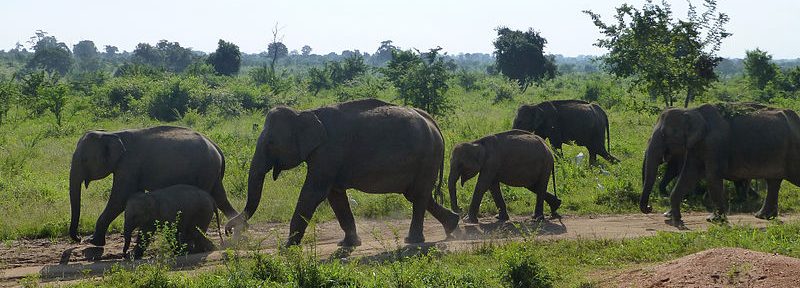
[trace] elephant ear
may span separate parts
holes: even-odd
[[[311,153],[319,146],[320,146],[327,137],[325,129],[318,117],[313,112],[307,111],[299,114],[299,119],[296,128],[296,142],[301,160],[306,160]]]
[[[468,166],[470,170],[480,170],[483,166],[485,162],[486,156],[485,148],[482,144],[478,143],[470,143],[468,147],[467,153],[464,154],[464,158],[463,165]],[[470,179],[462,176],[461,181],[461,186],[463,186],[466,181]]]
[[[697,144],[704,137],[706,130],[706,124],[705,120],[699,112],[690,110],[684,113],[684,120],[686,124],[686,131],[687,135],[686,142],[686,147],[690,148]]]
[[[105,144],[104,154],[106,162],[106,166],[112,170],[114,169],[124,153],[125,153],[126,149],[124,144],[119,136],[112,134],[103,134],[101,137]]]

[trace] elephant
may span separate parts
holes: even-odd
[[[670,224],[679,227],[683,226],[680,213],[680,204],[686,192],[696,186],[701,177],[705,178],[715,207],[708,220],[713,222],[724,221],[727,210],[727,197],[722,186],[722,180],[741,181],[748,179],[766,179],[767,194],[761,209],[754,215],[762,220],[777,217],[777,199],[781,181],[786,180],[796,185],[800,184],[800,165],[796,164],[800,157],[800,117],[793,111],[743,103],[718,103],[685,109],[673,108],[663,111],[660,115],[648,144],[642,169],[643,189],[639,205],[642,213],[650,213],[649,196],[658,166],[666,153],[683,152],[684,162],[677,182],[670,196]]]
[[[578,145],[587,147],[590,157],[590,164],[595,166],[597,154],[601,156],[610,162],[615,163],[620,161],[608,152],[607,147],[610,147],[610,135],[608,118],[605,112],[599,105],[579,100],[556,100],[543,102],[535,105],[521,105],[518,109],[513,124],[513,128],[532,132],[541,137],[549,140],[553,148],[560,151],[563,143],[573,141]]]
[[[213,251],[216,246],[203,234],[208,229],[212,216],[216,214],[218,230],[220,228],[219,217],[215,201],[209,193],[194,186],[180,184],[144,193],[137,193],[129,198],[125,206],[124,239],[123,254],[128,255],[132,235],[134,230],[139,229],[139,234],[134,252],[134,259],[141,258],[144,249],[143,236],[155,231],[158,223],[172,223],[176,225],[178,243],[185,244],[189,253],[197,253]],[[223,237],[220,230],[220,239]]]
[[[248,193],[246,205],[242,213],[229,221],[225,230],[244,229],[246,222],[255,212],[261,197],[265,174],[271,170],[273,180],[277,179],[281,171],[294,168],[304,162],[307,164],[307,173],[290,224],[290,232],[286,245],[295,245],[299,243],[316,208],[323,200],[327,199],[345,235],[339,246],[359,246],[361,242],[357,233],[354,219],[345,190],[353,188],[368,193],[402,193],[413,206],[412,219],[406,243],[424,242],[423,223],[426,209],[443,225],[448,235],[458,227],[459,216],[433,201],[432,191],[436,185],[437,196],[441,197],[444,154],[444,140],[436,123],[429,114],[419,109],[402,107],[373,98],[340,103],[300,112],[284,105],[271,109],[267,114],[263,129],[257,141],[248,176]]]
[[[682,154],[678,155],[670,155],[670,153],[665,153],[665,159],[666,167],[664,175],[658,186],[659,195],[666,196],[669,194],[668,187],[669,183],[677,178],[683,165],[685,155]],[[743,200],[747,199],[749,197],[758,197],[757,192],[751,187],[749,178],[744,180],[734,182],[736,194],[736,199]],[[706,192],[698,188],[697,193],[701,194]]]
[[[115,132],[97,131],[86,132],[79,140],[72,158],[69,180],[71,211],[70,237],[76,242],[80,241],[78,234],[78,228],[81,205],[81,183],[87,188],[91,181],[106,178],[109,174],[114,174],[112,187],[107,204],[96,223],[94,234],[87,242],[97,246],[105,246],[105,235],[109,225],[124,209],[127,199],[134,194],[163,188],[178,184],[192,185],[211,193],[219,208],[230,218],[238,214],[228,201],[222,181],[225,169],[224,155],[217,145],[199,133],[187,128],[168,126],[158,126],[149,128],[125,130]]]
[[[501,222],[509,219],[505,203],[500,190],[500,183],[515,187],[524,187],[537,194],[534,219],[543,220],[543,202],[546,201],[550,207],[552,215],[557,217],[557,210],[561,204],[561,200],[546,191],[551,174],[555,188],[554,158],[552,153],[545,143],[543,139],[529,132],[520,130],[510,130],[481,138],[472,142],[460,143],[454,147],[450,162],[450,172],[448,178],[448,185],[451,201],[451,208],[456,211],[461,211],[457,204],[456,183],[460,177],[462,187],[465,182],[479,174],[468,213],[464,220],[468,223],[478,223],[477,215],[481,201],[486,191],[490,190],[494,201],[500,211],[497,217]]]

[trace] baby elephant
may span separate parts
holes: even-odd
[[[189,253],[195,253],[211,251],[215,249],[214,244],[201,233],[206,231],[214,214],[217,218],[217,225],[219,230],[219,218],[215,202],[209,193],[194,186],[188,185],[175,185],[145,193],[136,193],[127,200],[125,211],[124,236],[124,244],[123,253],[127,256],[133,231],[138,228],[139,233],[134,254],[135,259],[141,258],[143,251],[143,235],[156,231],[156,220],[160,223],[169,222],[174,224],[180,212],[180,216],[177,226],[177,239],[179,243],[186,244]]]
[[[546,191],[551,174],[555,183],[553,154],[545,144],[543,139],[529,132],[520,130],[512,130],[488,136],[475,141],[456,145],[451,155],[450,170],[448,185],[451,201],[451,208],[455,211],[460,211],[457,202],[455,182],[461,177],[461,184],[480,173],[465,222],[470,223],[478,223],[477,216],[482,198],[486,191],[490,190],[499,212],[498,219],[504,221],[509,219],[505,203],[502,197],[499,185],[501,183],[515,187],[524,187],[537,194],[534,219],[543,220],[543,201],[547,201],[551,209],[552,216],[557,217],[556,210],[561,206],[561,200]]]

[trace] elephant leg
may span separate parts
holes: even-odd
[[[507,210],[506,204],[501,193],[499,182],[495,181],[490,188],[491,195],[495,203],[495,206],[498,208],[499,212],[496,218],[500,221],[505,221],[509,220],[509,216]]]
[[[218,208],[223,212],[228,219],[230,219],[238,215],[238,212],[233,208],[232,204],[228,200],[226,191],[220,178],[214,186],[212,195]]]
[[[327,198],[341,228],[344,231],[345,235],[344,239],[338,243],[339,246],[350,247],[361,246],[361,241],[357,233],[354,217],[346,194],[346,190],[334,188],[329,193]]]
[[[306,182],[301,190],[294,212],[293,216],[290,222],[290,233],[287,241],[286,246],[297,245],[299,244],[303,237],[309,221],[310,221],[317,207],[327,196],[330,190],[330,185],[321,185],[317,183],[312,183],[307,179],[314,179],[310,176],[307,176]]]
[[[778,216],[778,194],[782,180],[783,179],[766,179],[767,187],[767,194],[762,207],[754,216],[760,219],[772,219]]]
[[[590,166],[595,166],[597,163],[597,154],[590,150],[589,153],[589,162]]]
[[[667,165],[664,176],[659,184],[659,191],[662,196],[665,196],[669,194],[667,187],[670,182],[678,176],[683,165],[682,160],[673,160],[667,162]]]
[[[448,210],[435,201],[434,202],[431,197],[428,202],[427,211],[431,213],[444,227],[447,235],[451,234],[454,230],[458,227],[459,215]]]
[[[478,215],[481,202],[485,193],[490,187],[490,186],[493,181],[487,176],[483,176],[488,173],[480,173],[479,177],[474,190],[473,195],[468,211],[467,215],[464,220],[465,223],[478,223],[477,215]]]
[[[743,202],[752,197],[757,199],[758,194],[751,186],[751,180],[747,179],[748,180],[740,180],[734,182],[736,193],[736,201]]]
[[[406,195],[412,195],[419,196],[412,200],[412,217],[408,235],[405,239],[405,243],[423,243],[425,240],[423,233],[425,213],[429,203],[429,199],[433,200],[431,196],[425,198],[424,193],[419,193],[416,191],[408,191]]]
[[[670,211],[669,211],[671,218],[671,225],[678,227],[683,225],[680,212],[680,205],[686,193],[696,187],[698,181],[700,177],[699,162],[692,158],[693,159],[688,159],[681,171],[677,182],[670,196]]]
[[[724,188],[723,183],[723,179],[715,175],[709,175],[707,178],[707,195],[710,195],[715,207],[712,214],[706,220],[710,222],[721,223],[727,222],[726,216],[728,209],[728,201],[727,192]]]
[[[112,221],[118,217],[124,210],[127,199],[130,194],[127,190],[121,189],[112,189],[107,204],[96,223],[94,234],[88,242],[96,246],[104,246],[106,242],[105,238],[107,230]]]

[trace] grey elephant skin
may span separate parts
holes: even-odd
[[[109,225],[123,210],[127,199],[136,193],[155,190],[179,184],[192,185],[211,193],[219,207],[229,218],[238,214],[228,201],[222,181],[225,169],[225,161],[222,151],[210,140],[199,133],[187,128],[168,126],[159,126],[150,128],[124,130],[115,132],[93,131],[87,132],[80,138],[72,158],[70,173],[70,183],[71,221],[69,233],[73,241],[79,241],[78,228],[81,205],[81,184],[87,187],[91,181],[101,179],[114,174],[112,187],[107,204],[96,223],[94,234],[89,242],[100,247],[105,244],[105,235]]]
[[[134,255],[135,259],[141,258],[143,251],[143,236],[156,231],[157,224],[171,223],[176,225],[178,243],[186,244],[187,252],[192,253],[206,252],[215,250],[214,244],[202,234],[207,231],[213,215],[217,215],[217,224],[219,228],[219,217],[214,199],[205,191],[190,185],[175,185],[145,193],[137,193],[128,200],[125,208],[124,237],[123,253],[127,256],[134,230],[139,230]]]
[[[543,102],[535,105],[523,105],[518,108],[513,124],[513,128],[532,132],[541,137],[549,140],[554,149],[561,150],[563,143],[567,143],[572,141],[576,144],[587,148],[590,156],[590,164],[596,164],[596,156],[598,155],[615,164],[618,160],[609,153],[606,145],[610,146],[609,122],[606,113],[599,105],[579,100],[556,100]]]
[[[543,200],[551,207],[551,214],[556,215],[561,202],[556,196],[547,192],[548,182],[552,174],[555,187],[554,162],[553,154],[541,138],[529,132],[520,130],[512,130],[487,136],[472,142],[460,143],[454,147],[450,162],[450,172],[448,178],[448,185],[451,201],[451,208],[458,211],[456,183],[460,178],[462,184],[479,174],[465,223],[478,223],[477,216],[482,198],[486,191],[489,190],[499,210],[498,220],[504,221],[509,219],[505,203],[500,190],[500,183],[515,187],[524,187],[536,194],[535,219],[543,219]]]
[[[724,221],[728,203],[722,180],[742,181],[748,179],[765,179],[767,184],[767,196],[761,209],[755,216],[764,219],[777,217],[777,197],[781,182],[787,180],[796,185],[800,182],[800,166],[797,161],[800,156],[800,119],[793,110],[762,107],[739,103],[720,103],[718,104],[707,104],[694,108],[686,109],[672,108],[662,112],[654,129],[646,151],[642,170],[644,190],[640,199],[640,210],[645,213],[650,213],[652,209],[649,204],[649,190],[652,186],[658,164],[662,161],[665,151],[685,151],[685,161],[676,184],[670,196],[670,225],[681,226],[680,204],[685,194],[694,187],[702,177],[706,180],[710,194],[715,206],[713,214],[709,217],[709,221]]]
[[[338,244],[345,246],[355,246],[360,245],[353,216],[346,193],[346,189],[355,189],[368,193],[402,193],[413,206],[412,222],[406,242],[411,243],[424,242],[423,223],[426,209],[442,224],[448,234],[458,227],[459,216],[444,208],[433,200],[432,191],[438,180],[441,186],[444,152],[443,138],[435,122],[425,111],[402,107],[374,99],[347,102],[305,111],[297,111],[288,107],[276,107],[269,111],[252,159],[249,173],[247,202],[243,213],[226,223],[226,230],[243,229],[248,218],[253,215],[260,201],[265,174],[272,169],[275,180],[283,170],[291,169],[305,162],[307,166],[307,174],[292,217],[287,245],[298,244],[302,238],[308,223],[317,207],[326,198],[345,233],[345,239]]]

